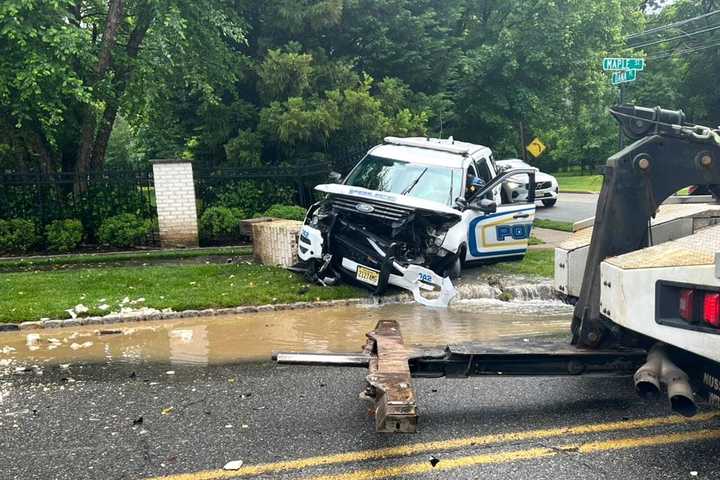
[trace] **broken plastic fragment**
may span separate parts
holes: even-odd
[[[235,470],[239,470],[242,466],[244,461],[240,460],[236,460],[234,461],[229,462],[222,468],[225,470],[230,470],[234,471]]]

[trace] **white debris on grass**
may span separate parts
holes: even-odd
[[[79,304],[69,309],[65,310],[71,317],[73,319],[75,319],[89,312],[89,308],[83,304]]]

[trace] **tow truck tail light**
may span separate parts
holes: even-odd
[[[704,296],[703,305],[703,319],[707,324],[716,328],[720,327],[720,293],[710,292],[706,292]]]
[[[680,317],[684,320],[689,322],[693,321],[694,306],[695,296],[695,291],[690,289],[684,289],[680,291],[679,304],[679,309]]]

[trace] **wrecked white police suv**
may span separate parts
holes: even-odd
[[[381,295],[389,284],[411,291],[416,301],[428,306],[446,307],[456,294],[451,278],[459,277],[462,267],[469,263],[521,257],[526,253],[535,211],[534,192],[534,169],[498,170],[489,147],[445,139],[387,137],[383,144],[373,147],[342,181],[339,174],[330,174],[337,183],[318,185],[315,189],[328,195],[310,208],[299,237],[298,247],[304,270],[320,283],[331,284],[341,277],[358,282]],[[531,186],[526,203],[501,204],[502,181],[519,173],[528,173]],[[440,290],[440,294],[431,300],[421,293]]]

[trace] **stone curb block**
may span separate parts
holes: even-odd
[[[230,315],[314,308],[325,308],[343,306],[366,305],[403,304],[414,302],[410,294],[400,294],[384,297],[374,297],[332,300],[312,302],[296,302],[289,304],[283,304],[252,306],[243,306],[217,309],[187,310],[179,312],[160,312],[114,315],[109,315],[102,317],[90,317],[62,320],[58,319],[23,322],[19,324],[6,324],[0,325],[0,331],[34,330],[49,329],[87,325],[103,325],[128,322],[136,322],[154,320],[168,320],[206,316]],[[523,285],[507,287],[508,293],[516,294],[529,286]],[[546,288],[551,291],[551,286]],[[545,298],[546,294],[540,297]]]

